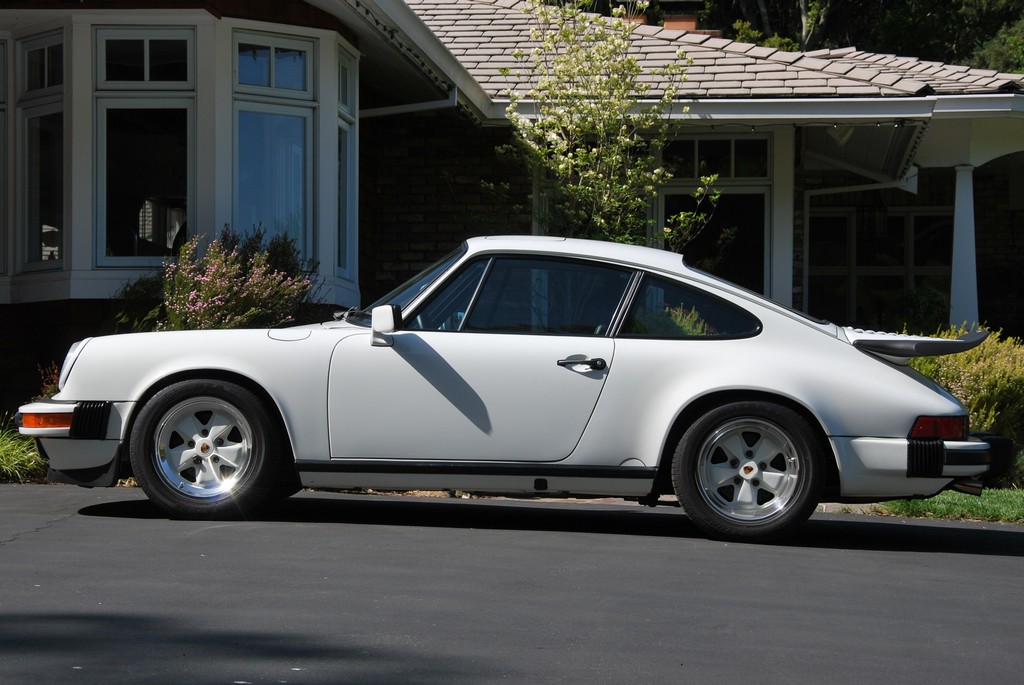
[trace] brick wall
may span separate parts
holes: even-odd
[[[369,119],[360,123],[360,283],[363,305],[375,300],[471,236],[530,233],[531,225],[529,202],[530,184],[525,172],[518,164],[500,159],[495,147],[510,142],[509,129],[480,127],[454,110]]]
[[[28,401],[41,390],[39,367],[60,366],[71,343],[84,338],[113,332],[116,304],[108,300],[63,301],[0,305],[0,316],[5,334],[0,339],[0,413],[14,412],[20,404]]]
[[[1024,303],[1021,286],[1021,272],[1024,267],[1024,152],[992,161],[974,171],[977,264],[980,318],[994,328],[1001,328],[1005,334],[1020,337],[1024,336]]]

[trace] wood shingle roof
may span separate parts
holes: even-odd
[[[633,48],[646,70],[677,58],[680,50],[690,62],[678,97],[685,99],[730,98],[812,98],[899,97],[1009,93],[1024,93],[1024,76],[844,48],[802,53],[787,52],[705,35],[653,26],[638,26],[633,33]],[[530,34],[532,18],[524,11],[525,3],[521,0],[406,0],[407,4],[493,100],[503,100],[506,90],[518,82],[502,74],[503,70],[523,68],[513,53],[532,49]],[[652,79],[650,95],[658,95],[658,83]]]

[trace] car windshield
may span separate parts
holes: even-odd
[[[464,244],[416,275],[397,288],[364,309],[345,313],[345,320],[358,324],[369,325],[369,313],[375,307],[388,304],[397,305],[404,311],[413,300],[452,266],[465,252],[467,248]]]

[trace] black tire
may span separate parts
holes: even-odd
[[[808,519],[819,502],[824,484],[825,466],[821,457],[824,447],[807,419],[787,407],[764,401],[744,401],[721,406],[700,417],[681,437],[673,457],[672,478],[676,495],[691,521],[711,537],[735,541],[767,542],[778,540],[792,533]]]
[[[282,493],[282,481],[289,483],[290,470],[284,471],[283,442],[278,422],[259,398],[249,390],[236,384],[218,380],[186,380],[164,388],[147,401],[140,410],[131,432],[129,446],[130,459],[136,479],[151,501],[175,518],[202,519],[240,516],[252,511]]]

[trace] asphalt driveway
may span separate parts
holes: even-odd
[[[509,682],[622,683],[632,682],[909,683],[1018,682],[1020,674],[1019,640],[1024,621],[1024,527],[912,521],[857,515],[815,515],[802,533],[785,545],[761,546],[709,541],[678,511],[623,505],[477,500],[467,501],[301,493],[256,520],[210,522],[168,521],[136,490],[0,485],[0,683],[476,683]]]

